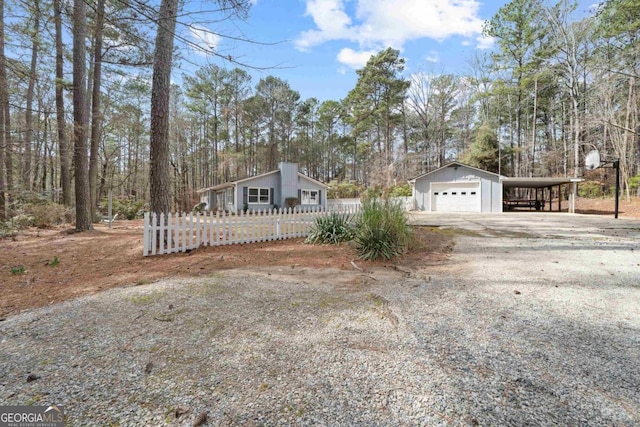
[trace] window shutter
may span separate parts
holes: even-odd
[[[270,188],[270,204],[273,205],[274,203],[274,188]]]
[[[248,204],[248,187],[244,186],[246,187],[243,187],[243,204]]]
[[[301,194],[302,190],[300,189],[298,189],[298,193],[297,197],[298,199],[298,203],[300,204],[302,203]]]
[[[318,190],[318,204],[321,205],[322,205],[322,190]]]

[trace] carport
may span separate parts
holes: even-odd
[[[578,182],[582,182],[583,178],[555,177],[501,177],[501,182],[504,194],[503,199],[503,211],[510,210],[517,208],[529,208],[529,210],[544,210],[553,211],[553,190],[557,188],[558,199],[557,202],[557,211],[561,212],[562,192],[562,186],[567,185],[569,190],[568,194],[569,208],[569,213],[575,213],[575,190]],[[516,189],[524,189],[535,190],[535,198],[529,193],[529,197],[507,198],[506,195],[509,190],[514,190]]]

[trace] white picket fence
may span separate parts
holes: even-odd
[[[343,198],[341,199],[327,199],[327,205],[331,208],[340,208],[347,207],[345,208],[357,207],[361,206],[361,200],[358,198]],[[405,211],[409,211],[414,210],[414,201],[413,197],[394,197],[389,200],[395,203],[397,203],[401,205]]]
[[[144,221],[143,256],[185,252],[203,246],[216,246],[269,241],[303,237],[308,235],[317,217],[335,212],[351,214],[357,214],[361,207],[353,205],[329,208],[316,207],[273,210],[262,210],[230,214],[223,212],[194,213],[178,215],[153,215],[145,212]]]

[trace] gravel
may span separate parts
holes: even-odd
[[[407,274],[382,269],[369,272],[267,269],[256,272],[238,270],[190,280],[172,280],[109,291],[11,317],[0,323],[0,405],[64,404],[70,426],[191,425],[201,413],[208,412],[207,425],[515,425],[607,425],[630,426],[640,424],[640,261],[634,248],[638,240],[603,236],[542,238],[473,236],[460,234],[450,261]],[[39,379],[26,382],[31,373]],[[176,419],[176,410],[187,412]]]

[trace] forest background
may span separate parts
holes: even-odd
[[[163,32],[173,38],[164,70],[171,76],[171,61],[187,61],[192,42],[180,32],[194,23],[181,2],[168,0],[156,5],[138,0],[90,0],[84,1],[0,0],[0,220],[16,220],[28,206],[50,221],[87,212],[89,219],[100,219],[100,207],[109,191],[132,216],[152,201],[153,148],[157,146],[157,114],[152,113],[153,96],[169,95],[155,101],[165,111],[168,179],[161,187],[173,211],[191,210],[196,202],[198,189],[276,169],[278,161],[298,162],[302,173],[331,185],[331,196],[351,198],[368,187],[394,188],[453,159],[508,176],[584,176],[589,182],[583,188],[589,195],[601,195],[613,183],[611,170],[584,171],[585,153],[597,149],[605,161],[619,159],[623,189],[627,198],[640,187],[638,101],[640,61],[640,2],[636,0],[610,0],[600,4],[591,17],[577,17],[575,3],[564,0],[554,4],[525,0],[508,2],[484,25],[484,35],[496,39],[495,50],[468,58],[469,71],[457,74],[432,72],[405,73],[405,61],[398,50],[387,48],[372,56],[358,74],[357,83],[343,100],[301,99],[299,91],[277,75],[277,66],[257,82],[251,75],[255,65],[211,49],[215,61],[180,76],[180,84],[167,82],[167,90],[154,90],[153,72],[163,67],[157,46]],[[219,21],[245,19],[252,6],[249,0],[221,0],[210,3]],[[174,4],[174,27],[167,26],[161,5]],[[237,42],[262,44],[249,36]]]

